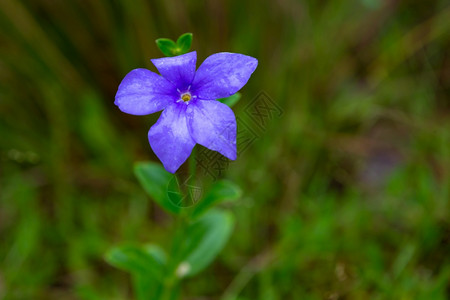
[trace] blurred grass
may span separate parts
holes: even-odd
[[[379,0],[327,1],[236,1],[72,1],[0,1],[0,299],[131,299],[129,277],[103,262],[103,255],[110,246],[123,241],[168,243],[169,218],[147,199],[132,174],[133,161],[155,159],[147,141],[147,130],[158,116],[138,117],[122,114],[112,103],[120,79],[133,68],[144,67],[155,70],[148,59],[161,56],[153,41],[161,37],[175,38],[183,32],[194,32],[193,48],[199,52],[199,62],[214,52],[225,51],[244,53],[259,58],[259,67],[243,91],[235,112],[244,119],[244,107],[263,89],[284,111],[282,117],[272,119],[264,129],[254,128],[260,138],[231,165],[226,176],[242,185],[244,198],[232,208],[237,217],[237,229],[216,264],[183,286],[184,299],[418,299],[445,299],[449,296],[450,254],[450,120],[449,116],[450,60],[450,8],[445,1],[383,1]]]

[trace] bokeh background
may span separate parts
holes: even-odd
[[[445,0],[349,0],[207,1],[5,0],[0,5],[0,299],[133,299],[129,275],[106,264],[103,255],[111,247],[123,242],[168,244],[172,220],[146,196],[132,173],[134,161],[157,160],[147,142],[147,131],[159,115],[140,117],[123,114],[112,104],[120,80],[133,68],[144,67],[156,71],[148,59],[162,56],[153,40],[163,37],[176,39],[183,32],[192,32],[199,62],[213,53],[223,51],[243,53],[260,59],[258,68],[242,91],[242,98],[233,110],[258,136],[222,176],[239,183],[245,194],[231,208],[238,221],[230,241],[212,266],[183,285],[183,299],[448,299],[450,271],[450,6]],[[281,115],[268,114],[264,129],[246,118],[245,108],[262,90],[282,111]]]

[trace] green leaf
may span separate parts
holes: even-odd
[[[241,94],[238,92],[228,97],[224,98],[216,99],[219,101],[229,106],[229,107],[233,107],[240,99],[241,98]]]
[[[125,246],[117,247],[111,249],[105,256],[106,261],[112,265],[118,268],[129,272],[135,275],[141,275],[150,276],[156,280],[161,281],[163,276],[164,264],[156,257],[150,253],[144,248],[130,245]]]
[[[170,57],[179,55],[184,54],[188,52],[191,46],[193,37],[192,33],[187,33],[183,34],[178,38],[176,44],[173,40],[166,38],[161,38],[156,40],[157,47],[158,47],[163,54]]]
[[[176,271],[176,276],[181,277],[192,276],[198,273],[208,266],[216,257],[223,248],[231,235],[234,223],[234,219],[231,213],[215,209],[217,210],[211,210],[188,227],[185,237],[182,242],[180,259]]]
[[[149,244],[143,247],[131,246],[131,245],[116,247],[110,250],[105,256],[106,261],[117,268],[130,272],[133,280],[133,286],[137,300],[156,299],[161,292],[164,278],[164,273],[166,269],[166,255],[160,247],[152,244]]]
[[[224,180],[220,180],[215,182],[204,198],[193,208],[192,214],[192,218],[197,218],[205,212],[212,206],[225,201],[235,200],[241,197],[242,193],[241,189],[237,185],[230,181]]]
[[[179,54],[184,54],[188,52],[191,47],[193,36],[193,34],[191,33],[183,33],[177,40],[177,45],[179,49]]]
[[[182,209],[178,206],[174,205],[172,201],[168,198],[168,188],[169,182],[173,179],[173,175],[165,170],[160,164],[149,162],[140,162],[135,164],[134,170],[135,174],[139,181],[142,186],[149,196],[165,210],[171,213],[178,214]]]
[[[164,38],[160,38],[155,41],[157,45],[157,46],[164,55],[169,56],[175,56],[179,52],[178,47],[176,43],[170,39]]]
[[[162,266],[166,265],[167,261],[167,257],[166,254],[162,248],[157,245],[153,244],[148,244],[144,246],[144,250],[151,256]]]

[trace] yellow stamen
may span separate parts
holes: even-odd
[[[191,95],[187,93],[185,95],[184,93],[181,97],[181,99],[185,102],[190,101],[191,97]]]

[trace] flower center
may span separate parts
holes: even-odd
[[[185,102],[189,102],[191,99],[191,94],[189,93],[185,93],[181,95],[181,100],[183,100]]]

